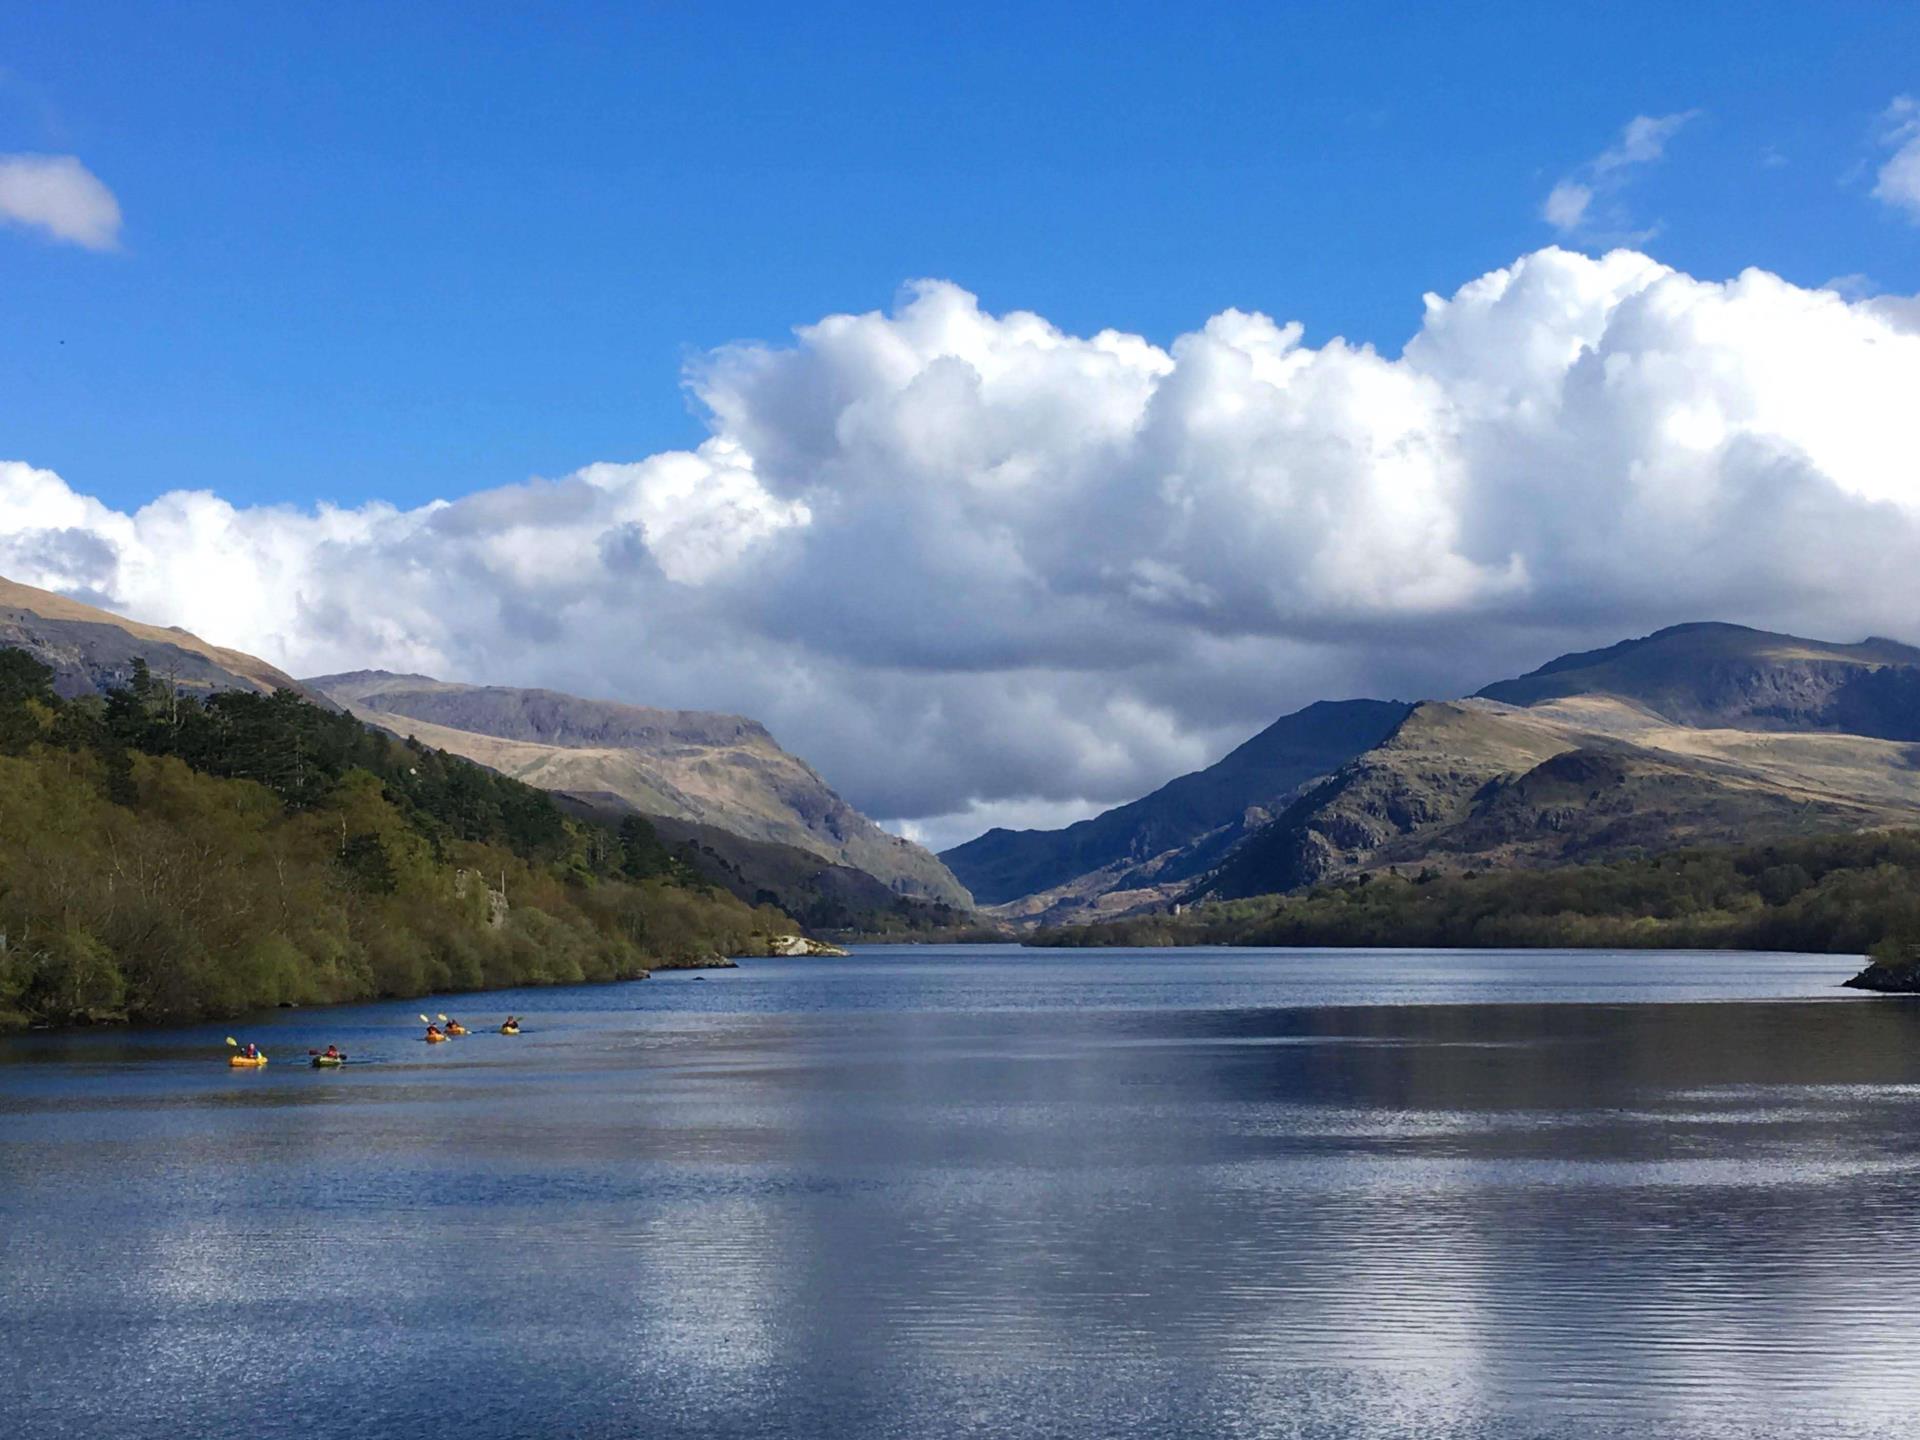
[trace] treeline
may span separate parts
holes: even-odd
[[[1368,874],[1302,893],[1202,906],[1180,915],[1155,915],[1038,932],[1028,943],[1057,946],[1176,946],[1189,945],[1419,947],[1715,948],[1873,954],[1878,960],[1909,956],[1920,942],[1920,831],[1887,831],[1808,839],[1738,848],[1696,848],[1648,858],[1547,870],[1418,875]]]
[[[309,1004],[511,985],[613,980],[763,947],[766,935],[794,928],[777,909],[751,906],[705,882],[638,817],[614,829],[564,817],[543,792],[413,741],[397,741],[292,693],[181,695],[137,665],[130,685],[99,699],[60,700],[48,669],[23,651],[0,648],[0,1024],[113,1020],[188,1021],[285,1003]]]

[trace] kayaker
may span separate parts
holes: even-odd
[[[426,1038],[430,1041],[444,1038],[443,1034],[437,1025],[429,1023],[427,1029]]]
[[[342,1058],[336,1044],[330,1044],[323,1054],[323,1058],[331,1060],[337,1060]]]
[[[243,1047],[240,1052],[243,1057],[249,1059],[254,1059],[258,1058],[258,1049],[255,1043],[250,1042]]]

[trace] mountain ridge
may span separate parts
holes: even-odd
[[[1201,900],[1290,891],[1347,875],[1405,867],[1433,871],[1550,866],[1704,844],[1920,823],[1920,648],[1878,636],[1856,643],[1828,642],[1708,620],[1673,626],[1595,650],[1572,652],[1459,700],[1435,699],[1404,706],[1391,729],[1302,781],[1277,804],[1253,805],[1238,832],[1195,837],[1142,863],[1105,863],[1026,895],[1007,895],[999,881],[1016,871],[1004,862],[987,891],[1000,915],[1049,922],[1112,918]],[[1060,831],[1019,833],[1019,844],[1034,852],[1072,851],[1062,837],[1101,832],[1151,796]],[[1004,834],[959,846],[959,873],[1012,843]],[[1224,760],[1196,774],[1232,779]]]
[[[180,627],[159,627],[0,576],[0,645],[24,650],[54,670],[54,690],[64,698],[100,693],[128,682],[134,660],[143,660],[156,677],[195,692],[237,689],[269,694],[282,687],[329,706],[292,676],[256,656],[210,643]]]
[[[973,897],[932,853],[885,830],[848,804],[804,761],[784,750],[760,722],[719,712],[666,710],[539,689],[472,685],[380,671],[358,671],[314,678],[306,682],[367,722],[410,735],[552,792],[613,795],[642,814],[718,827],[750,839],[795,847],[872,875],[896,894],[971,910]]]

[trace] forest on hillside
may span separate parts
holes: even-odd
[[[1898,830],[1804,839],[1745,847],[1700,847],[1643,858],[1549,869],[1445,874],[1366,874],[1303,892],[1200,906],[1181,914],[1159,914],[1038,932],[1027,943],[1045,946],[1244,946],[1710,948],[1871,954],[1878,960],[1906,959],[1920,943],[1920,831]]]
[[[0,649],[0,1025],[102,1021],[185,1022],[285,1003],[310,1004],[503,986],[637,978],[649,970],[764,949],[766,935],[794,928],[778,909],[748,904],[706,882],[638,816],[612,827],[566,818],[543,792],[412,741],[398,741],[291,692],[179,695],[137,664],[130,684],[101,698],[60,699],[50,670],[22,650]]]

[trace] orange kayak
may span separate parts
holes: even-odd
[[[444,1043],[449,1037],[443,1033],[430,1033],[424,1037],[427,1043]]]

